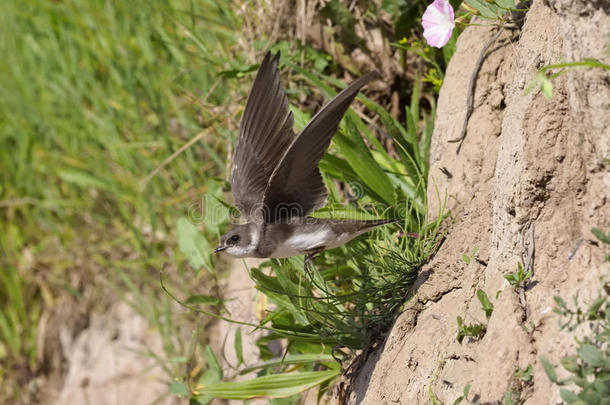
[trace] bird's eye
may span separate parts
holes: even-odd
[[[230,241],[237,242],[239,240],[239,236],[237,235],[233,235],[230,239],[232,240]]]

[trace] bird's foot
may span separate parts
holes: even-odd
[[[304,266],[305,271],[309,271],[308,268],[308,266],[312,266],[311,263],[312,262],[314,257],[324,249],[317,249],[309,252],[305,255]]]

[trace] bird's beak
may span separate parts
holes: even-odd
[[[214,251],[214,253],[218,253],[226,249],[228,247],[224,246],[218,246]]]

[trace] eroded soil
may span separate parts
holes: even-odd
[[[441,91],[432,148],[429,197],[433,213],[438,209],[438,195],[445,195],[453,220],[446,241],[430,264],[422,271],[415,296],[396,322],[382,348],[371,354],[351,384],[350,402],[366,404],[428,404],[432,394],[443,403],[451,403],[461,395],[466,384],[472,384],[470,397],[485,403],[501,401],[508,390],[518,390],[526,404],[561,403],[558,392],[547,377],[539,360],[542,354],[556,364],[574,349],[574,339],[559,330],[557,317],[552,311],[555,295],[570,300],[577,292],[585,302],[599,291],[601,277],[609,272],[609,265],[603,262],[604,249],[590,232],[593,227],[609,229],[610,173],[604,161],[610,154],[609,74],[602,70],[573,70],[555,80],[552,100],[547,100],[537,88],[526,96],[525,90],[540,66],[590,57],[608,61],[605,53],[610,18],[600,2],[556,0],[553,7],[540,0],[533,3],[522,32],[506,31],[491,49],[478,76],[474,110],[461,151],[456,155],[457,144],[447,142],[459,136],[465,112],[468,79],[479,53],[496,28],[471,25],[460,37]],[[521,294],[502,277],[517,270],[517,263],[531,262],[534,274],[525,292]],[[456,341],[458,315],[468,324],[479,323],[487,325],[487,333],[479,340],[465,338],[461,344]],[[495,308],[488,322],[476,296],[478,288],[486,292]],[[513,377],[516,370],[532,364],[534,371],[533,384],[522,385]],[[478,259],[466,264],[462,255],[470,255],[476,247]]]

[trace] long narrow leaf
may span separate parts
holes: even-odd
[[[339,133],[335,138],[336,143],[342,154],[358,176],[368,187],[375,190],[378,195],[382,198],[382,202],[391,205],[395,204],[395,199],[392,185],[387,176],[379,166],[370,153],[361,138],[356,138],[354,135],[349,137]]]
[[[285,397],[298,394],[306,390],[316,386],[334,378],[340,373],[336,370],[330,370],[326,371],[300,372],[295,373],[271,375],[255,378],[251,380],[236,382],[226,382],[204,386],[198,386],[195,390],[195,395],[208,395],[218,398],[244,400],[260,397],[277,398]]]
[[[333,178],[353,184],[356,182],[362,183],[359,177],[349,164],[344,159],[331,155],[327,154],[321,161],[319,166],[322,171]],[[378,194],[374,188],[370,188],[367,184],[360,184],[364,193],[379,201],[384,199]]]

